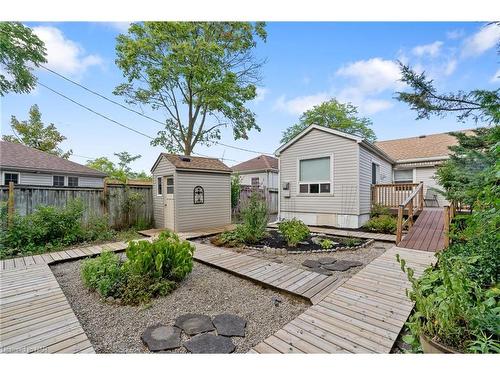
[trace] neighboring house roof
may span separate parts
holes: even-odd
[[[107,177],[105,173],[54,155],[20,144],[4,141],[0,141],[0,167],[13,169],[21,171],[29,171],[53,173],[64,173],[97,177]]]
[[[200,157],[188,156],[172,154],[162,153],[158,158],[151,169],[152,172],[156,167],[161,158],[161,157],[165,157],[176,169],[185,170],[214,171],[228,173],[232,173],[232,170],[222,162],[215,158]]]
[[[448,147],[458,144],[457,138],[448,133],[440,133],[438,134],[425,135],[414,137],[406,138],[382,141],[375,142],[376,146],[384,151],[399,163],[400,162],[408,162],[422,160],[439,160],[448,159],[449,151]]]
[[[391,163],[394,163],[394,160],[386,153],[381,149],[377,147],[371,143],[365,140],[360,137],[346,133],[333,129],[327,127],[316,125],[310,125],[305,129],[293,138],[288,142],[278,148],[275,153],[278,156],[285,150],[305,135],[313,130],[318,130],[351,140],[363,146]]]
[[[254,158],[233,166],[232,169],[235,172],[260,171],[266,171],[270,170],[278,172],[278,160],[277,158],[265,155],[261,155]]]

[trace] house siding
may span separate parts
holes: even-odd
[[[363,146],[359,146],[359,190],[360,214],[363,215],[369,214],[371,209],[371,195],[372,173],[372,162],[380,165],[380,179],[377,183],[392,183],[392,166],[391,164]],[[364,223],[360,223],[361,226]]]
[[[415,180],[414,182],[419,183],[421,180],[424,184],[424,197],[429,187],[430,188],[433,187],[440,189],[443,189],[437,182],[434,177],[436,171],[436,167],[428,167],[420,168],[416,167],[414,172]],[[440,194],[436,192],[439,204],[441,206],[447,205],[448,201]]]
[[[1,177],[2,178],[1,183],[3,184],[4,179],[3,174],[5,172],[10,172],[19,173],[19,184],[27,186],[42,186],[53,187],[53,175],[61,176],[65,176],[65,182],[64,187],[68,187],[68,176],[74,177],[78,177],[78,187],[95,188],[103,188],[104,184],[104,177],[94,177],[74,175],[68,175],[62,172],[60,173],[37,173],[21,171],[18,171],[11,169],[7,170],[2,170]]]
[[[162,156],[156,167],[152,172],[153,176],[153,210],[154,224],[156,228],[164,228],[164,205],[163,196],[158,196],[157,183],[157,177],[162,177],[175,174],[175,168],[167,159]],[[175,176],[174,179],[174,192],[175,194],[176,185]],[[165,191],[165,186],[163,186],[163,191]]]
[[[176,230],[181,232],[210,227],[223,226],[231,223],[230,181],[230,175],[221,173],[188,172],[184,171],[177,171],[175,181],[175,212]],[[204,191],[204,204],[195,205],[193,202],[193,190],[198,185],[203,187]]]
[[[341,216],[347,217],[352,215],[356,223],[359,212],[359,174],[358,169],[359,147],[356,141],[322,131],[318,129],[314,129],[281,152],[280,158],[280,185],[286,182],[290,182],[290,198],[285,197],[280,187],[280,217],[303,217],[306,221],[318,224],[343,226]],[[332,189],[333,195],[298,195],[298,159],[319,157],[333,154],[333,184]],[[351,223],[344,226],[353,226]]]
[[[240,178],[240,183],[243,185],[251,185],[252,178],[259,177],[259,183],[260,187],[264,187],[272,189],[278,189],[278,173],[276,172],[266,171],[268,172],[240,172],[237,174]]]

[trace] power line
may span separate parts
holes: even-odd
[[[45,66],[41,65],[42,68],[71,83],[105,100],[122,108],[163,126],[165,125],[165,123],[141,112],[137,111],[114,100],[71,79]],[[222,146],[242,151],[259,154],[264,154],[273,156],[273,153],[268,153],[235,146],[229,145],[218,141],[214,141],[214,143]]]

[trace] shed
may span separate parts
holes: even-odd
[[[231,169],[216,158],[195,157],[163,153],[159,156],[151,169],[154,184],[153,191],[153,199],[155,228],[166,228],[179,232],[192,231],[231,224],[231,200],[230,195]]]

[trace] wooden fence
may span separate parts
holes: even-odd
[[[253,187],[249,185],[240,185],[240,196],[239,201],[237,207],[233,210],[233,214],[238,214],[244,206],[245,207],[249,199],[253,192],[259,193],[266,201],[267,206],[269,214],[273,215],[277,214],[278,210],[278,189],[260,188]]]
[[[152,184],[111,183],[102,188],[85,188],[81,187],[75,188],[46,187],[36,186],[14,186],[10,195],[9,186],[0,186],[0,202],[9,202],[9,196],[13,204],[8,206],[10,212],[14,211],[22,216],[30,214],[39,206],[47,206],[64,207],[71,201],[77,199],[83,202],[85,208],[84,215],[84,220],[94,216],[108,215],[110,225],[115,228],[121,228],[140,223],[146,226],[151,226],[153,219]]]

